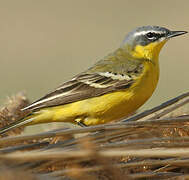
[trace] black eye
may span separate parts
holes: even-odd
[[[146,35],[148,39],[152,39],[156,38],[156,34],[151,32],[147,33]]]

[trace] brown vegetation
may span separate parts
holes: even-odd
[[[72,179],[77,180],[108,180],[139,179],[189,179],[189,111],[186,105],[189,101],[189,92],[175,98],[152,109],[128,118],[120,122],[82,128],[59,129],[32,135],[26,135],[22,134],[23,128],[18,129],[7,133],[5,137],[0,138],[0,179],[13,180],[11,179],[42,180],[46,179],[53,180],[60,180],[58,179],[68,180]],[[8,101],[5,107],[1,109],[0,116],[0,126],[3,126],[24,116],[19,109],[24,106],[29,102],[24,95],[20,94]]]

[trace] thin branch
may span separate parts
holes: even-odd
[[[149,116],[147,115],[152,115],[152,113],[156,113],[161,110],[180,101],[181,100],[189,96],[189,92],[185,93],[176,97],[161,104],[149,110],[147,110],[143,112],[128,118],[122,121],[124,122],[131,121],[135,121],[143,118]]]
[[[164,177],[165,179],[165,177],[169,178],[167,177],[179,176],[183,175],[183,173],[167,172],[145,172],[141,173],[137,173],[127,174],[128,178],[141,178],[160,177],[158,178]],[[50,173],[50,176],[61,176],[65,175],[69,173],[73,173],[76,169],[77,168],[72,168],[64,170],[63,170],[52,172],[54,173]],[[85,173],[97,171],[102,170],[105,168],[102,166],[96,166],[98,167],[86,168],[79,169],[80,173]],[[120,166],[116,166],[114,167],[118,167]]]
[[[53,131],[42,133],[31,135],[22,135],[11,137],[0,138],[0,145],[6,144],[6,145],[14,143],[21,142],[25,140],[29,140],[47,138],[59,136],[70,135],[82,133],[93,132],[97,131],[114,130],[126,129],[133,128],[148,127],[156,127],[160,125],[165,125],[168,127],[177,123],[179,123],[181,126],[181,123],[185,123],[189,121],[189,115],[184,115],[186,116],[179,117],[167,118],[156,120],[148,120],[142,121],[126,122],[116,123],[99,125],[95,126],[86,127],[82,128],[66,129],[61,130]]]
[[[54,151],[49,150],[45,151],[38,151],[34,150],[29,152],[17,152],[6,154],[4,154],[0,155],[0,159],[14,160],[23,161],[29,161],[34,160],[32,161],[49,160],[57,160],[73,158],[87,158],[94,154],[90,151],[92,150],[75,150],[65,151],[62,149],[54,149]],[[149,158],[156,157],[160,158],[159,157],[163,158],[168,157],[189,157],[189,148],[181,148],[175,147],[177,148],[165,148],[145,149],[126,149],[102,150],[98,151],[98,155],[102,157],[107,157],[107,158],[127,156],[134,157],[145,157]]]
[[[178,104],[173,104],[175,105],[171,107],[162,111],[163,112],[158,113],[151,117],[151,119],[157,119],[164,116],[173,111],[183,106],[188,103],[189,103],[189,97],[183,101],[182,102]]]

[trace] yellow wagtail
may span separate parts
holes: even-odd
[[[58,122],[69,122],[82,124],[87,126],[99,124],[121,119],[134,112],[149,99],[156,87],[159,77],[159,64],[158,59],[160,51],[163,46],[170,38],[187,33],[186,31],[171,31],[165,28],[156,26],[144,26],[136,29],[128,34],[120,47],[112,53],[108,55],[87,70],[77,75],[70,80],[64,83],[56,89],[23,109],[23,111],[28,110],[31,112],[28,116],[7,126],[0,129],[0,135],[11,129],[24,125],[29,125],[41,123]]]

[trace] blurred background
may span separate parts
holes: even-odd
[[[146,25],[157,25],[166,27],[172,30],[182,30],[189,31],[189,1],[185,0],[181,1],[173,0],[161,0],[155,1],[147,0],[143,1],[133,0],[103,0],[99,1],[79,0],[41,0],[35,1],[15,0],[0,0],[0,102],[1,105],[7,96],[13,95],[20,91],[25,91],[27,95],[31,100],[35,100],[42,96],[76,74],[84,70],[109,53],[118,48],[127,33],[136,27]],[[189,47],[189,36],[185,35],[174,39],[168,42],[161,52],[160,57],[160,65],[161,71],[159,84],[157,89],[150,100],[141,108],[144,109],[154,106],[175,96],[187,91],[189,87],[188,79],[189,75],[188,69],[189,65],[188,51]]]

